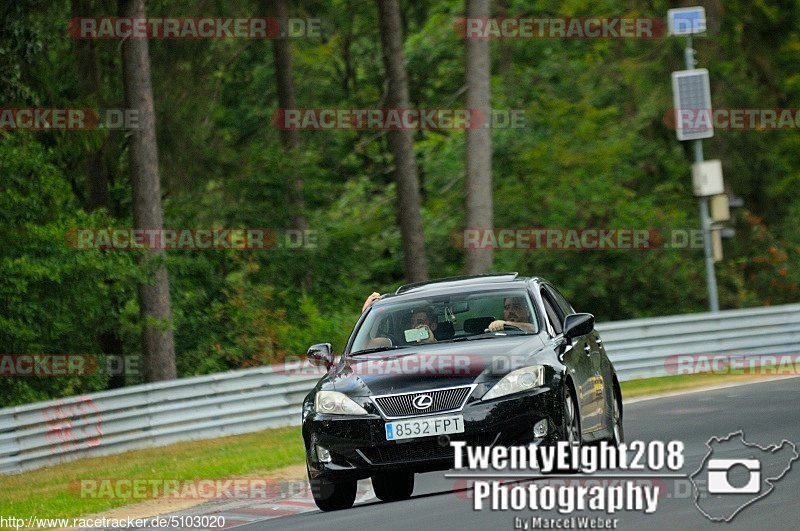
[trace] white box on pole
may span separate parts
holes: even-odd
[[[692,164],[692,171],[694,195],[700,197],[705,197],[723,194],[724,190],[721,161],[716,159]]]

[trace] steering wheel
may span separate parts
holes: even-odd
[[[501,330],[516,330],[521,332],[525,332],[523,329],[518,326],[504,322],[503,329]],[[496,333],[500,332],[499,330],[493,331],[489,331],[487,327],[487,329],[484,333]]]

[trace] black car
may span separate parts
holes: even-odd
[[[464,441],[469,445],[502,445],[551,444],[562,439],[577,444],[606,440],[618,445],[623,439],[621,394],[618,379],[595,328],[592,314],[576,312],[557,289],[542,278],[527,278],[510,273],[445,279],[402,286],[393,294],[384,296],[362,314],[337,363],[327,342],[310,347],[308,357],[330,369],[304,400],[302,430],[307,456],[308,475],[316,505],[323,510],[345,509],[354,503],[357,479],[371,478],[376,496],[385,502],[411,497],[415,473],[452,468],[454,455],[450,440]]]

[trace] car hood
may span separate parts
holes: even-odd
[[[378,395],[450,387],[483,382],[489,380],[494,381],[511,370],[533,363],[533,358],[543,350],[545,344],[538,335],[512,336],[452,343],[426,345],[399,350],[382,352],[346,357],[322,379],[320,389],[335,390],[353,396]]]

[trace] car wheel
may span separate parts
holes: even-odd
[[[398,472],[396,473],[383,473],[372,476],[372,482],[376,497],[385,502],[402,500],[410,498],[413,492],[415,475],[411,472]]]
[[[335,481],[327,478],[311,478],[309,473],[309,481],[314,501],[318,508],[324,511],[331,511],[344,509],[352,507],[355,500],[357,483],[356,480],[339,480]]]
[[[579,414],[576,405],[576,401],[574,397],[570,386],[566,384],[564,392],[564,402],[563,406],[564,412],[564,425],[565,435],[564,439],[574,446],[581,446],[581,434]]]
[[[580,424],[580,420],[574,395],[570,386],[565,383],[564,392],[564,401],[562,405],[563,414],[562,421],[562,433],[561,440],[569,442],[569,446],[575,446],[579,447],[582,445]],[[580,466],[574,467],[568,465],[567,467],[555,467],[553,472],[564,474],[571,474],[580,472]]]
[[[619,397],[615,387],[612,399],[613,403],[612,419],[613,427],[613,433],[612,444],[617,447],[624,442],[624,432],[622,420],[622,414],[620,405],[621,399],[621,395]]]

